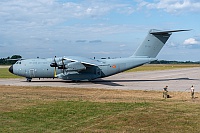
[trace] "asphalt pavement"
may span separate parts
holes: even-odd
[[[170,86],[168,88],[169,91],[189,91],[189,89],[193,84],[194,86],[196,91],[200,92],[200,66],[195,68],[174,69],[172,70],[155,71],[135,72],[125,72],[101,79],[97,79],[93,81],[84,81],[78,82],[66,81],[59,79],[33,79],[32,82],[26,82],[26,78],[14,79],[0,79],[0,85],[26,86],[48,86],[61,87],[82,88],[89,88],[110,89],[135,90],[158,90],[162,91],[162,90],[166,85]]]

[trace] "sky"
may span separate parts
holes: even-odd
[[[105,58],[109,57],[111,58],[131,56],[144,39],[150,29],[167,30],[191,29],[191,31],[175,33],[174,32],[157,57],[160,60],[194,61],[200,61],[200,0],[36,0],[32,1],[28,0],[0,0],[0,58],[3,58],[14,55],[20,55],[24,58],[37,58],[35,57],[45,58],[57,56],[81,56],[91,58]]]

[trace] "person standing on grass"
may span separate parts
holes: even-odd
[[[168,95],[168,89],[167,91],[168,87],[169,86],[165,86],[163,89],[163,98],[165,98],[166,99]]]
[[[194,99],[194,86],[192,85],[190,89],[191,91],[191,98]]]

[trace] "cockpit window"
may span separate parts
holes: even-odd
[[[16,64],[21,64],[21,61],[17,61]]]

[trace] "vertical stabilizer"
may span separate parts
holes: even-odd
[[[134,56],[143,56],[151,58],[155,58],[158,54],[162,48],[169,38],[173,31],[174,32],[187,31],[189,30],[179,30],[167,31],[163,31],[152,29],[151,29],[143,42],[138,48],[133,55]]]

